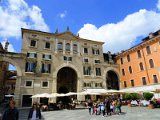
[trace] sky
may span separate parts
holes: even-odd
[[[149,33],[154,32],[160,29],[160,0],[0,0],[0,41],[4,47],[4,45],[6,40],[8,40],[10,44],[9,47],[9,51],[14,52],[21,52],[22,41],[21,34],[21,28],[24,28],[38,30],[53,33],[58,29],[59,32],[65,32],[68,25],[71,31],[75,34],[79,33],[80,37],[92,40],[101,41],[106,42],[103,46],[103,53],[110,51],[114,53],[120,52],[121,50],[125,50],[141,42],[142,38],[146,37]]]

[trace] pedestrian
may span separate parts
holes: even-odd
[[[91,115],[91,111],[93,107],[93,103],[90,99],[88,103],[89,114]]]
[[[28,120],[40,120],[41,118],[41,112],[39,106],[38,107],[37,103],[33,103],[32,107],[29,111],[28,118]]]
[[[9,101],[9,108],[5,110],[5,111],[3,115],[2,120],[18,120],[19,118],[19,112],[17,108],[15,107],[15,103],[16,104],[14,100],[10,100],[12,101]]]

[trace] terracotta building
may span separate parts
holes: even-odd
[[[145,91],[156,88],[160,88],[159,84],[160,82],[160,30],[154,33],[150,33],[147,37],[143,39],[141,43],[125,51],[123,51],[119,54],[116,56],[117,62],[120,66],[120,73],[121,89],[127,90],[140,91]]]

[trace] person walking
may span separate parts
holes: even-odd
[[[91,115],[91,111],[93,107],[93,103],[90,99],[88,103],[89,114]]]
[[[28,118],[28,120],[40,120],[41,118],[41,113],[40,109],[37,104],[38,103],[33,103],[32,107],[29,111]]]
[[[5,111],[2,117],[2,120],[19,120],[19,112],[17,108],[15,107],[15,103],[16,104],[14,100],[10,100],[12,101],[9,101],[9,108],[5,110]]]

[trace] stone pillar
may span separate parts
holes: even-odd
[[[21,92],[20,94],[21,88],[21,82],[22,76],[17,76],[16,81],[15,90],[14,95],[15,93],[14,101],[15,99],[16,105],[17,107],[21,107],[22,104],[21,103],[22,99],[21,101]]]
[[[70,55],[73,55],[73,41],[71,41],[71,48],[70,51],[71,49]]]
[[[77,92],[82,92],[83,90],[82,91],[83,87],[83,83],[81,79],[79,77],[77,80]],[[77,95],[77,100],[82,101],[86,100],[85,99],[85,96],[83,95]]]
[[[66,45],[66,40],[63,40],[63,54],[64,56],[66,49],[65,51]]]
[[[58,39],[56,37],[55,48],[55,53],[57,53],[57,51]]]
[[[80,46],[79,41],[77,45],[78,49],[78,54],[80,57]]]
[[[57,77],[55,76],[53,76],[53,77],[52,81],[53,79],[52,84],[52,93],[57,93]],[[52,98],[51,97],[50,102],[56,103],[56,98]]]

